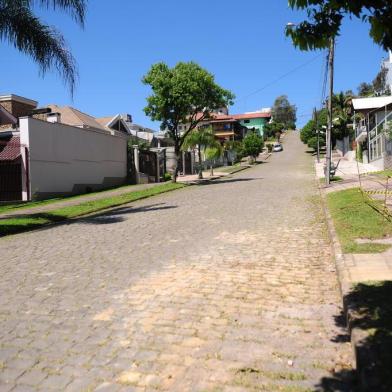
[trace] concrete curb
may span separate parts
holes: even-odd
[[[351,282],[346,260],[334,226],[333,220],[328,208],[325,189],[324,191],[318,182],[318,186],[322,202],[323,211],[326,219],[331,245],[332,253],[334,258],[340,290],[342,298],[343,308],[344,313],[352,347],[355,361],[355,366],[360,390],[364,392],[373,392],[382,390],[382,381],[377,376],[374,364],[376,355],[370,347],[366,347],[363,343],[366,338],[370,335],[362,329],[355,327],[355,323],[357,312],[358,304],[350,302],[349,294],[354,284]]]

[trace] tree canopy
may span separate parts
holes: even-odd
[[[352,91],[345,92],[347,93],[341,92],[333,96],[333,117],[332,138],[332,142],[336,144],[336,140],[340,140],[349,135],[353,130],[350,124],[352,124],[352,116],[351,107]],[[317,149],[317,130],[320,130],[320,139],[319,137],[320,147],[325,146],[325,138],[322,130],[327,127],[328,115],[327,109],[323,108],[317,111],[317,120],[314,118],[309,121],[302,129],[300,135],[300,140],[311,148]]]
[[[383,66],[376,76],[372,83],[368,83],[364,82],[359,85],[358,90],[358,95],[361,97],[371,97],[377,95],[391,95],[390,87],[387,82],[388,69]]]
[[[243,140],[243,153],[254,158],[256,158],[262,150],[263,146],[263,141],[261,137],[255,132],[249,132],[245,137]]]
[[[178,158],[182,146],[188,134],[204,121],[209,119],[212,111],[233,104],[234,94],[216,84],[213,75],[194,62],[180,62],[172,68],[161,62],[153,65],[149,71],[142,79],[143,83],[151,86],[152,93],[147,99],[147,105],[143,110],[152,120],[161,122],[161,129],[166,130],[174,142],[175,152]],[[185,125],[185,130],[178,128],[180,124]],[[175,182],[177,172],[177,168],[173,178]]]
[[[80,25],[84,25],[87,0],[41,0],[37,1],[29,0],[0,0],[0,40],[8,42],[22,52],[30,56],[39,65],[41,74],[45,74],[50,69],[54,68],[61,74],[64,80],[69,85],[72,95],[77,78],[77,72],[74,58],[65,43],[64,38],[60,32],[53,27],[46,24],[38,17],[34,14],[33,7],[37,5],[47,8],[51,7],[55,10],[59,9],[70,14],[73,19]]]
[[[277,97],[275,101],[272,109],[272,113],[273,121],[278,124],[282,124],[283,128],[282,129],[286,128],[287,129],[291,129],[295,128],[295,124],[297,119],[296,114],[297,110],[295,105],[291,105],[286,94],[281,96]]]
[[[353,0],[349,1],[345,0],[289,0],[289,4],[291,8],[296,9],[306,10],[308,15],[308,20],[304,21],[295,27],[291,27],[286,30],[286,35],[291,36],[294,44],[302,50],[310,50],[328,48],[330,37],[335,37],[340,35],[341,25],[345,17],[362,19],[370,24],[370,35],[376,44],[380,45],[385,50],[392,49],[392,4],[391,0]]]

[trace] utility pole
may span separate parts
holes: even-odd
[[[318,121],[317,109],[315,107],[314,109],[314,120],[316,125],[317,139],[317,162],[320,163],[320,150],[319,135],[320,133]]]
[[[334,37],[330,37],[330,44],[328,61],[329,71],[329,87],[328,110],[328,123],[326,137],[326,174],[325,172],[326,185],[329,186],[330,184],[331,156],[331,151],[332,147],[331,140],[332,127],[333,123],[332,104],[333,93],[334,79],[334,59],[335,41]]]

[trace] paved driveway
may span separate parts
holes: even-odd
[[[350,390],[349,385],[340,379],[350,372],[350,347],[343,329],[339,328],[340,299],[325,226],[311,169],[312,165],[296,135],[292,134],[285,140],[285,151],[274,155],[269,162],[210,185],[195,186],[135,203],[106,214],[0,240],[0,390],[133,391],[156,390],[183,391],[273,391],[290,392]]]

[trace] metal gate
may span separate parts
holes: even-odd
[[[149,178],[149,182],[158,182],[157,173],[157,160],[156,153],[152,151],[144,150],[140,150],[139,153],[139,171],[142,173],[146,174]]]

